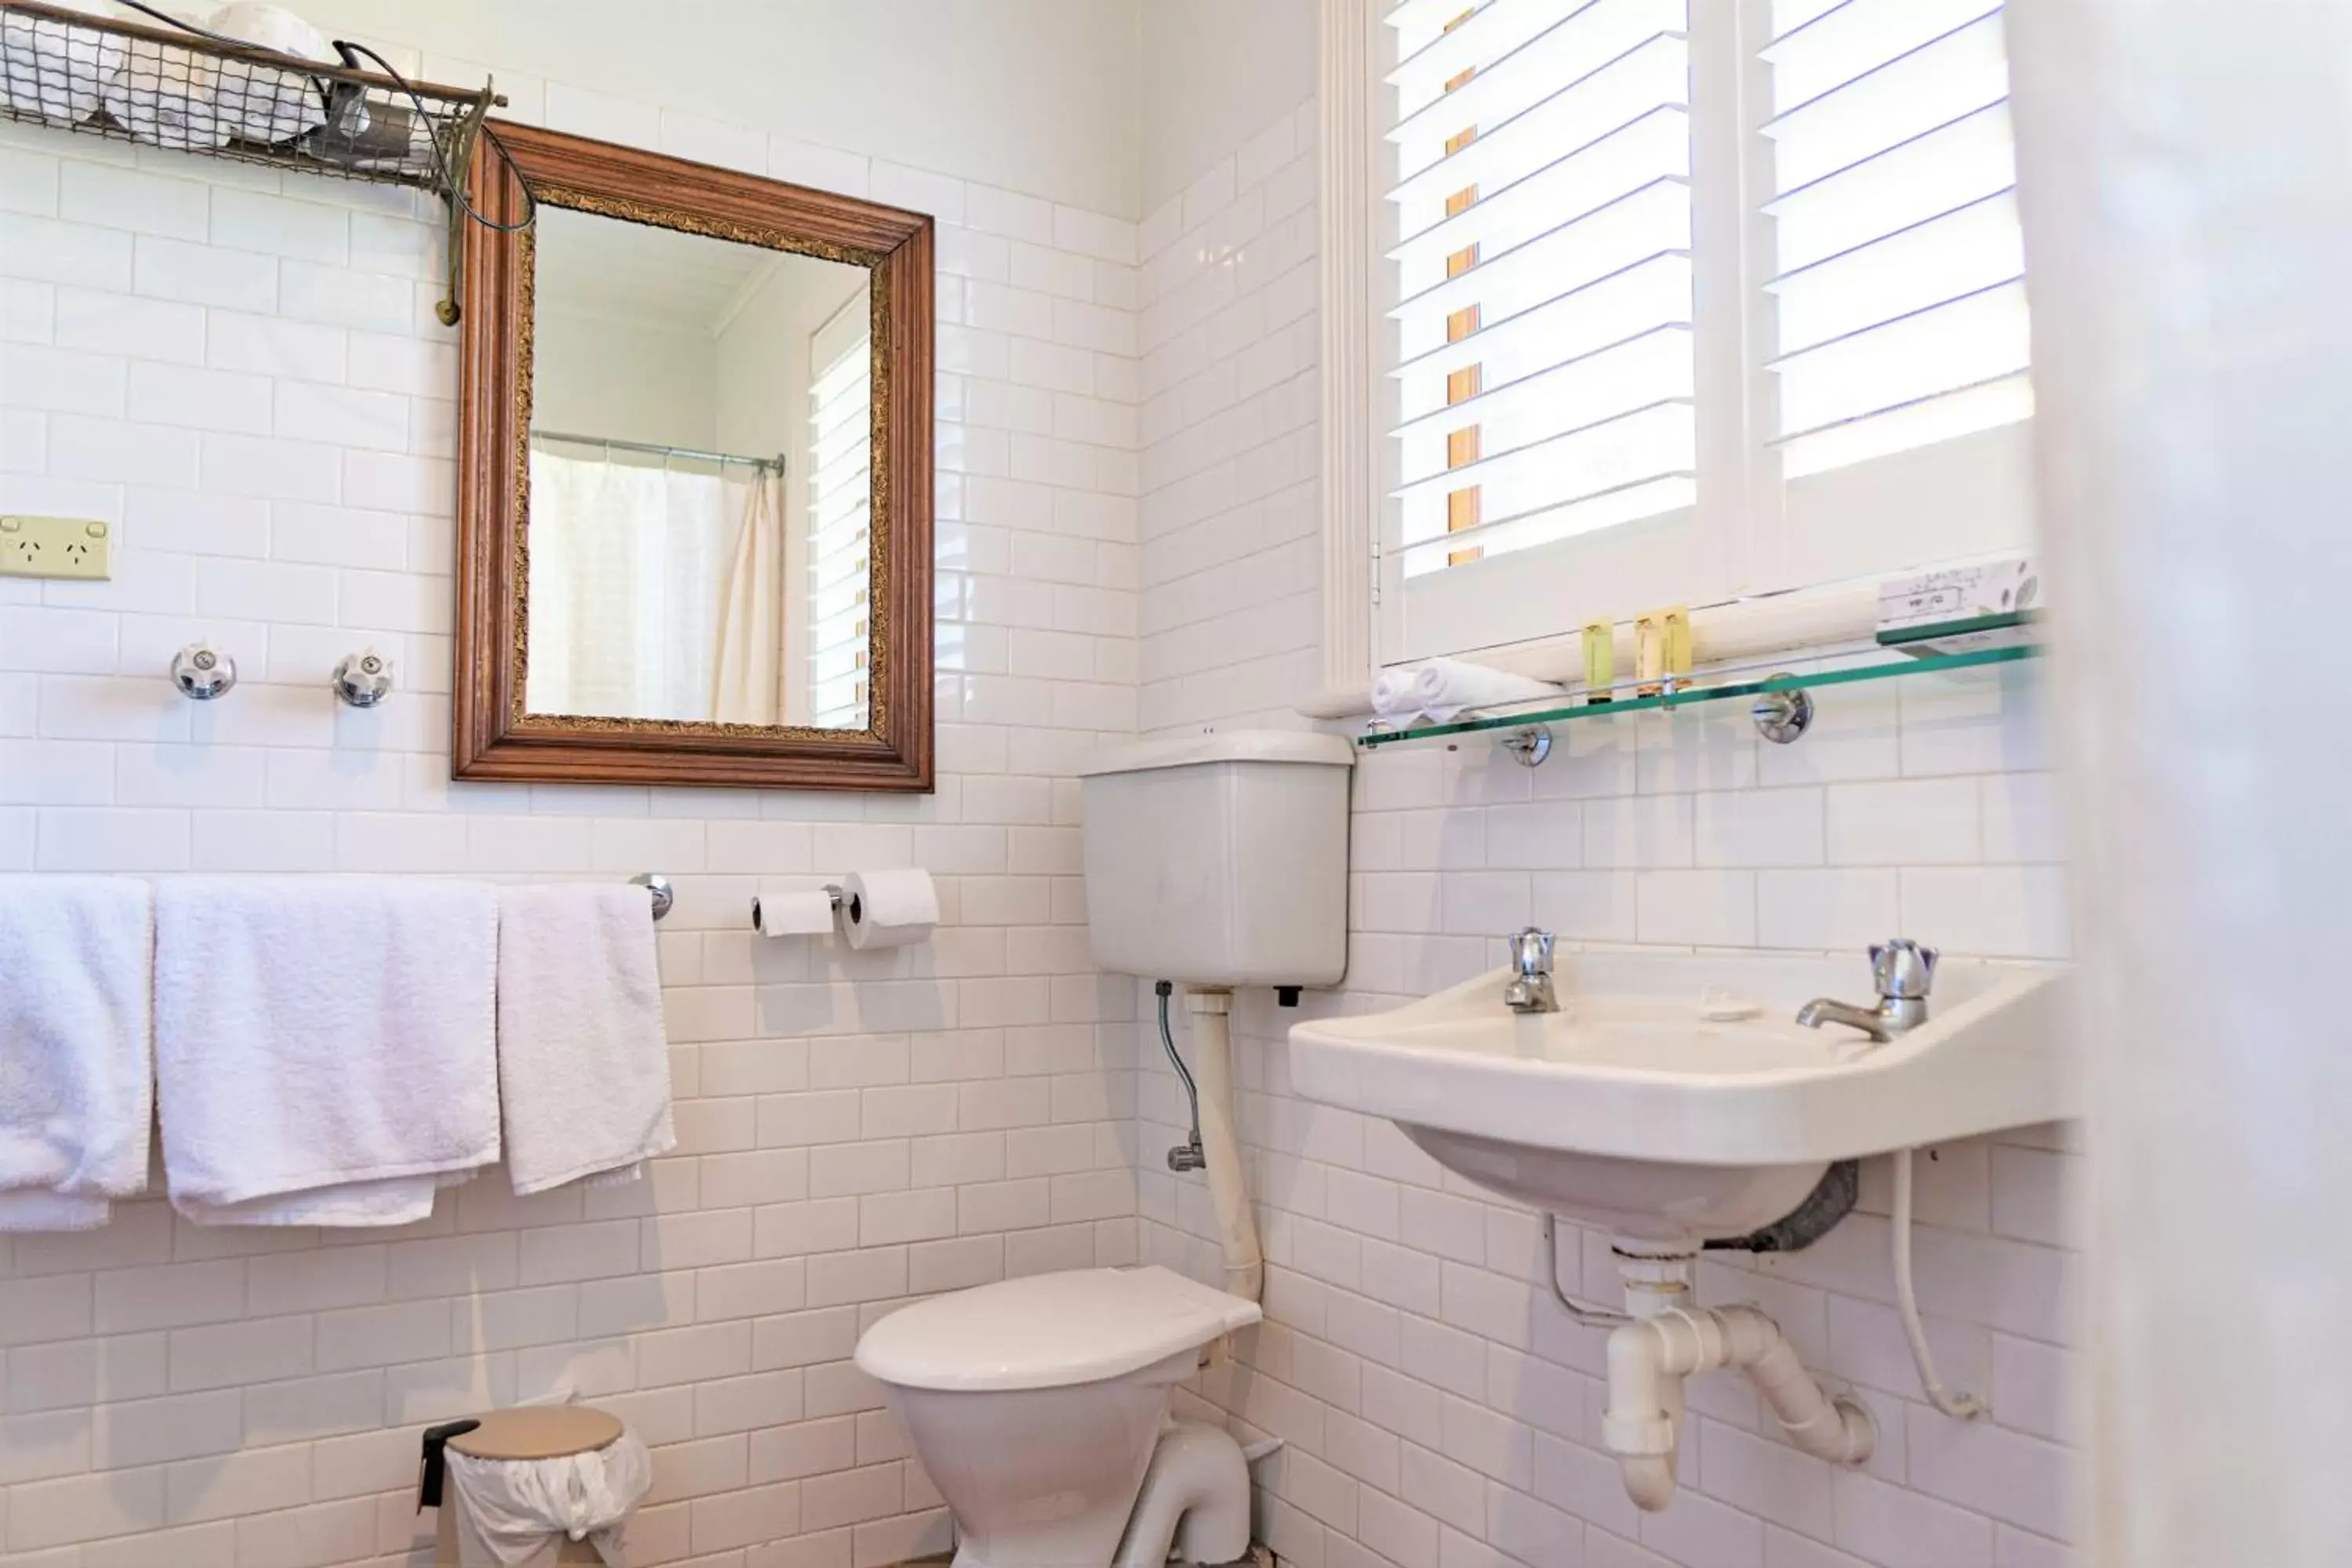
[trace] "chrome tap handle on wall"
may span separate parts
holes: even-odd
[[[1930,994],[1938,952],[1905,938],[1894,938],[1868,949],[1877,994],[1885,1000],[1923,1000]]]
[[[332,686],[341,700],[351,707],[364,709],[379,705],[392,690],[395,678],[394,662],[372,647],[347,656],[338,662],[332,673]]]
[[[208,701],[225,695],[236,685],[237,677],[235,660],[205,642],[193,643],[178,652],[171,662],[170,672],[174,684],[184,696],[194,700]]]

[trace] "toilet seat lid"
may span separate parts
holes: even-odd
[[[910,1306],[873,1325],[856,1346],[856,1362],[869,1376],[900,1387],[948,1391],[994,1391],[1052,1388],[1115,1379],[1261,1320],[1259,1305],[1156,1267],[1075,1270],[1018,1279],[963,1290]]]

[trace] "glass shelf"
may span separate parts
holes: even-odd
[[[1445,723],[1395,730],[1375,727],[1357,739],[1356,745],[1368,749],[1486,732],[1505,732],[1569,721],[1604,719],[1653,710],[1677,710],[1704,704],[2011,664],[2034,658],[2043,651],[2039,645],[2025,644],[1927,654],[1905,654],[1889,647],[1788,655],[1766,663],[1699,671],[1654,694],[1643,695],[1631,681],[1611,689],[1624,694],[1596,703],[1580,692],[1489,710]],[[1794,668],[1819,663],[1815,669]]]

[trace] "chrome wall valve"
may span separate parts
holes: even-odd
[[[332,685],[341,701],[354,708],[366,709],[379,705],[394,687],[395,670],[394,661],[372,647],[342,658],[333,669]]]
[[[227,655],[201,641],[184,647],[173,658],[169,671],[181,694],[194,700],[213,700],[227,693],[237,683],[236,662]]]

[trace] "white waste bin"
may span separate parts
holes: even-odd
[[[552,1568],[558,1564],[604,1564],[607,1568],[625,1568],[625,1525],[651,1482],[650,1459],[644,1446],[615,1415],[591,1407],[564,1405],[520,1407],[485,1414],[477,1428],[450,1437],[446,1444],[447,1474],[437,1521],[436,1568]]]

